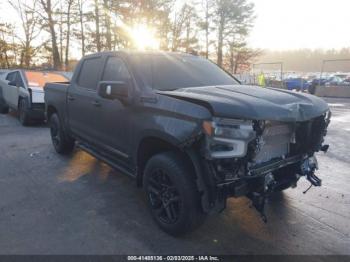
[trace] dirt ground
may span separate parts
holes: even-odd
[[[76,150],[71,156],[63,157],[56,154],[51,144],[48,128],[44,125],[28,127],[22,127],[13,113],[6,115],[0,115],[0,254],[218,254],[350,254],[350,106],[350,99],[327,99],[333,112],[333,116],[326,141],[332,146],[327,154],[318,154],[320,169],[318,173],[324,184],[321,188],[313,188],[306,194],[301,193],[309,186],[303,178],[296,189],[291,189],[270,199],[266,209],[268,224],[263,223],[255,210],[251,208],[248,200],[244,198],[229,200],[227,209],[219,215],[209,217],[202,227],[192,234],[182,238],[173,238],[160,231],[153,222],[146,206],[142,190],[136,188],[135,183],[132,179],[117,172],[86,153]]]

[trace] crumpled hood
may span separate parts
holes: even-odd
[[[294,122],[305,121],[314,118],[323,114],[329,109],[327,104],[324,100],[312,95],[273,88],[266,88],[244,85],[234,85],[230,86],[215,86],[201,87],[185,88],[172,91],[160,91],[157,93],[189,101],[206,106],[211,110],[214,116],[232,118],[259,120],[263,120],[290,121]]]

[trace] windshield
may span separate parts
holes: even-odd
[[[68,78],[67,78],[62,75],[58,73],[50,72],[43,72],[29,71],[25,71],[25,73],[28,83],[28,85],[34,87],[38,87],[42,88],[44,87],[46,83],[53,82],[64,82],[68,81]]]
[[[141,79],[145,85],[158,90],[167,91],[175,90],[180,88],[195,87],[219,85],[232,85],[240,83],[212,62],[203,58],[195,56],[180,54],[158,54],[156,55],[135,55],[131,56],[132,63],[136,70],[137,74]]]

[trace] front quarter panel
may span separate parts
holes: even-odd
[[[203,120],[211,118],[211,113],[204,107],[193,103],[162,95],[156,94],[154,100],[150,101],[140,101],[139,104],[134,107],[135,112],[131,114],[133,118],[131,130],[135,139],[133,140],[135,144],[133,148],[137,148],[141,140],[147,137],[156,137],[167,141],[176,146],[179,146],[189,140],[200,134]]]

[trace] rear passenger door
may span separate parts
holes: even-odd
[[[97,128],[96,110],[98,106],[96,103],[97,99],[97,85],[101,76],[103,64],[103,56],[93,56],[95,57],[85,58],[80,68],[80,71],[74,84],[71,85],[68,91],[67,98],[68,116],[69,126],[72,132],[83,140],[87,140],[90,144],[95,144],[98,139],[99,134]]]

